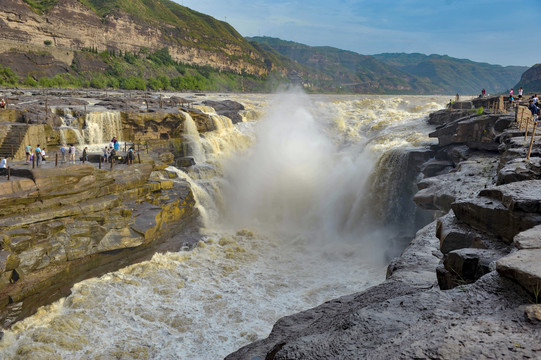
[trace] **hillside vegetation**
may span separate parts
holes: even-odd
[[[0,54],[0,85],[115,88],[128,89],[159,89],[225,91],[271,91],[282,84],[291,83],[303,85],[308,92],[398,94],[478,94],[483,87],[490,93],[503,92],[518,82],[526,67],[504,67],[437,55],[409,54],[383,54],[368,56],[331,47],[315,47],[268,37],[243,38],[231,25],[168,0],[57,0],[8,0],[17,4],[17,11],[38,14],[29,16],[22,14],[23,19],[37,17],[45,27],[26,24],[33,32],[28,38],[43,35],[44,46],[34,41],[35,51],[24,53],[13,49]],[[50,18],[59,21],[70,18],[70,11],[64,12],[66,4],[84,9],[89,26],[110,36],[85,37],[85,33],[72,32],[73,26],[68,21],[65,33],[55,34],[56,28],[46,28]],[[74,51],[73,63],[57,64],[48,50],[56,46],[55,38],[64,39],[67,35],[70,41],[62,44]],[[136,23],[139,32],[129,33],[119,32],[114,34],[124,40],[111,39],[110,31],[114,31],[118,20],[129,27]],[[20,41],[20,30],[11,30],[7,21],[4,25],[4,36]],[[4,19],[14,18],[5,14]],[[93,46],[94,39],[101,39]]]
[[[436,90],[429,82],[409,74],[372,57],[358,54],[354,52],[342,50],[331,47],[313,47],[298,43],[269,37],[253,37],[248,39],[252,42],[263,44],[303,66],[302,75],[314,89],[332,89],[338,92],[398,93],[430,93]]]
[[[498,65],[493,65],[485,63],[479,63],[464,59],[453,58],[445,55],[431,55],[429,56],[417,53],[412,54],[396,53],[386,53],[372,56],[376,59],[393,66],[403,71],[421,78],[429,80],[437,90],[437,92],[451,94],[455,93],[466,94],[479,94],[484,87],[488,93],[496,93],[505,92],[516,84],[519,80],[521,76],[528,68],[520,66],[509,66],[505,67]]]

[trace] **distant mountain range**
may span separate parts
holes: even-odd
[[[474,62],[470,60],[453,58],[445,55],[425,55],[417,53],[410,54],[398,53],[386,53],[373,55],[374,58],[408,73],[430,81],[436,87],[438,92],[450,93],[479,94],[484,87],[488,93],[495,93],[504,92],[513,87],[519,80],[521,76],[528,68],[523,66],[504,66]]]
[[[478,63],[469,60],[452,58],[448,56],[398,53],[389,53],[367,56],[330,47],[313,47],[293,42],[267,37],[246,38],[251,41],[267,45],[281,54],[292,59],[305,67],[305,76],[308,81],[323,87],[336,86],[348,87],[359,92],[398,93],[479,94],[484,87],[488,93],[504,92],[515,85],[528,68],[519,66],[504,66]]]
[[[413,94],[478,94],[483,87],[490,93],[504,92],[518,82],[528,67],[492,65],[438,55],[408,54],[383,54],[368,56],[331,47],[315,47],[268,37],[243,38],[231,25],[167,0],[3,0],[0,13],[0,84],[35,86],[75,86],[137,88],[230,91],[268,91],[284,82],[302,84],[308,91],[340,93]]]

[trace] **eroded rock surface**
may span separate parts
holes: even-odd
[[[96,276],[147,257],[162,246],[170,250],[177,250],[185,244],[195,241],[196,237],[187,236],[170,241],[176,234],[189,233],[188,227],[197,224],[194,198],[190,188],[185,184],[168,180],[168,173],[159,176],[151,162],[121,167],[111,170],[100,170],[91,165],[78,165],[61,168],[43,168],[30,170],[30,179],[21,178],[2,183],[0,190],[0,325],[6,327],[30,314],[38,307],[68,294],[72,284],[85,278]]]

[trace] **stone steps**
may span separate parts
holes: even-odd
[[[29,126],[22,124],[11,124],[7,133],[3,140],[2,144],[0,146],[0,157],[13,157],[18,151],[21,146]]]

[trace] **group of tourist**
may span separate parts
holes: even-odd
[[[66,146],[66,144],[62,144],[60,148],[61,156],[61,162],[64,163],[66,162],[66,154],[67,152],[69,162],[75,164],[76,156],[76,149],[74,145],[75,144],[69,144],[69,147]]]
[[[513,106],[515,105],[515,101],[513,88],[511,88],[509,92],[509,101]],[[523,89],[521,86],[518,93],[518,99],[519,103],[522,102],[523,93]]]
[[[45,162],[47,159],[46,150],[44,146],[42,150],[42,147],[41,149],[39,143],[35,149],[33,149],[31,145],[27,145],[25,148],[26,156],[26,163],[28,164],[35,161],[37,167],[38,165],[39,167],[40,162]]]
[[[8,106],[6,101],[4,101],[6,100],[2,98],[0,101],[0,109],[7,109]]]
[[[120,144],[116,137],[113,137],[108,145],[104,147],[103,152],[103,158],[105,162],[110,162],[117,157],[118,153],[120,149]],[[134,156],[135,151],[133,146],[127,149],[126,162],[128,165],[133,164]]]
[[[38,143],[37,147],[34,150],[30,144],[25,147],[26,157],[26,162],[27,164],[35,162],[36,166],[39,166],[41,162],[45,162],[47,159],[46,150],[44,146],[42,149]],[[61,163],[70,163],[75,164],[77,151],[76,147],[72,143],[68,145],[62,144],[60,148],[61,158]],[[114,136],[108,146],[103,149],[103,158],[104,162],[110,162],[117,157],[120,147],[120,143]],[[130,146],[127,151],[126,162],[128,165],[133,164],[135,152],[134,146]],[[88,148],[84,147],[80,160],[88,162]],[[1,162],[4,164],[4,161],[5,159]],[[0,168],[2,168],[1,164]]]

